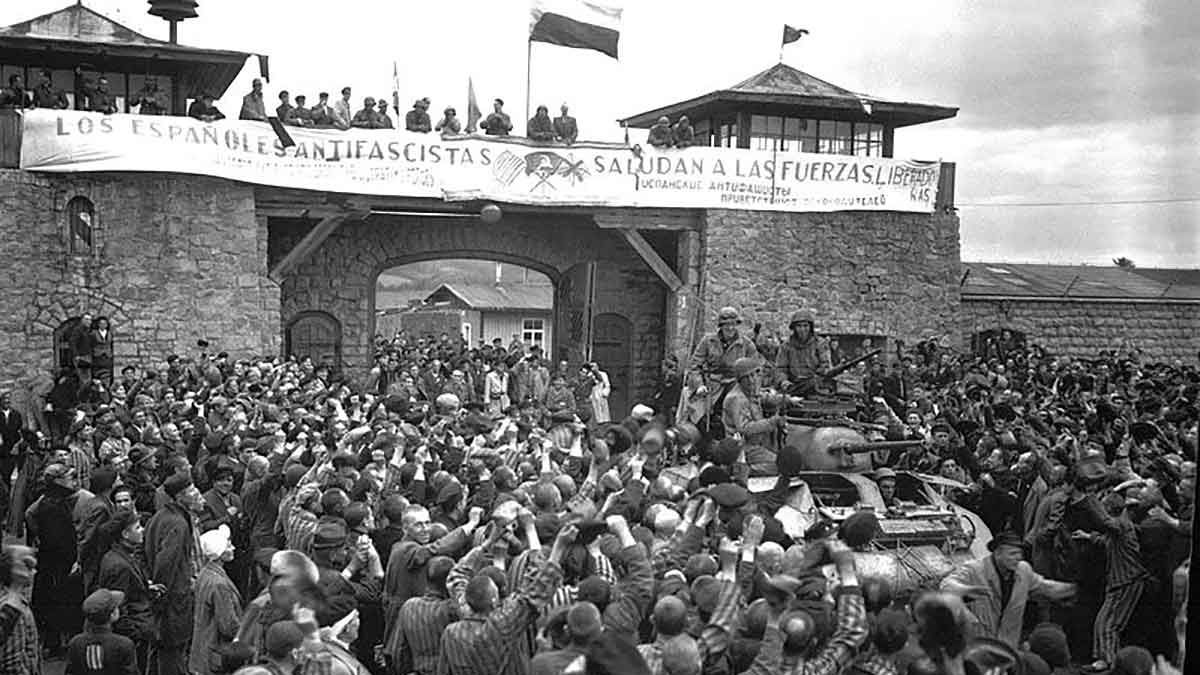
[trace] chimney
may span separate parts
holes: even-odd
[[[502,282],[502,262],[495,262],[495,280],[494,282],[496,286],[500,286]]]

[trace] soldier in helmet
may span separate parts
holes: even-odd
[[[720,400],[734,383],[734,366],[738,359],[747,357],[761,362],[761,357],[752,341],[746,336],[740,334],[739,327],[741,320],[738,310],[732,307],[722,307],[718,313],[718,328],[716,332],[705,336],[697,346],[691,357],[687,384],[692,389],[689,421],[697,422],[712,410],[720,411]]]
[[[734,363],[734,375],[736,382],[725,397],[722,406],[722,422],[727,435],[739,434],[747,445],[763,447],[773,450],[777,448],[776,436],[775,432],[782,429],[785,418],[778,416],[764,418],[762,407],[758,399],[758,393],[761,377],[761,364],[757,358],[741,357]]]
[[[789,321],[789,337],[779,350],[776,366],[781,382],[781,389],[795,395],[808,395],[814,393],[820,378],[820,374],[832,368],[828,351],[822,348],[814,331],[815,320],[813,313],[806,311],[795,311]]]

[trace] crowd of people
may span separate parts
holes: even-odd
[[[361,108],[354,110],[351,87],[344,87],[339,98],[331,102],[329,92],[320,92],[316,101],[308,106],[307,96],[283,90],[278,93],[279,103],[272,112],[264,99],[262,79],[255,78],[248,93],[243,96],[238,119],[265,122],[273,118],[284,125],[320,129],[396,129],[386,97],[364,97]],[[37,85],[29,89],[20,74],[10,76],[7,87],[0,88],[0,107],[63,109],[73,107],[65,90],[53,86],[52,71],[41,68]],[[539,106],[527,126],[527,138],[541,143],[574,144],[578,137],[578,123],[564,103],[559,117],[551,119],[546,105]],[[93,78],[76,69],[74,92],[74,109],[111,114],[119,112],[118,97],[110,92],[108,79],[103,76]],[[445,108],[442,118],[434,125],[429,114],[430,100],[426,97],[416,100],[405,116],[404,127],[407,131],[422,133],[436,132],[445,136],[462,135],[464,127],[454,107]],[[141,115],[170,115],[171,105],[168,92],[160,89],[157,78],[148,75],[142,88],[130,94],[127,107]],[[510,116],[504,111],[504,101],[498,98],[493,100],[493,111],[480,120],[468,119],[465,133],[474,133],[476,121],[485,135],[508,136],[514,129]],[[201,91],[187,108],[187,116],[206,122],[218,121],[226,117],[216,106],[212,92]],[[686,147],[691,141],[690,127],[684,117],[681,121],[687,132],[685,142],[682,129],[677,126],[668,146]]]
[[[451,335],[379,337],[374,367],[358,382],[303,355],[232,358],[200,341],[196,353],[152,363],[99,363],[107,322],[89,321],[67,345],[66,365],[22,414],[0,395],[0,482],[8,492],[7,544],[0,553],[0,672],[33,675],[48,658],[66,658],[71,672],[448,675],[594,673],[697,675],[795,673],[804,675],[1005,672],[1048,675],[1076,666],[1128,675],[1178,672],[1194,497],[1200,372],[1196,364],[1149,362],[1133,350],[1082,360],[1048,353],[1005,332],[969,356],[930,340],[833,375],[841,348],[814,332],[815,316],[797,312],[782,339],[767,329],[747,334],[735,309],[725,308],[686,364],[667,358],[657,392],[609,418],[607,376],[597,364],[550,363],[535,345],[468,345]],[[877,458],[870,472],[890,508],[897,470],[940,474],[951,498],[976,510],[991,529],[990,555],[961,566],[934,587],[905,592],[856,569],[856,550],[868,545],[877,516],[867,510],[792,538],[776,517],[800,468],[786,439],[790,400],[839,394],[856,405],[850,424],[875,424],[889,440],[919,440],[910,449]],[[777,476],[769,492],[749,492],[748,477]]]

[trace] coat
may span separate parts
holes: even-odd
[[[589,399],[592,409],[591,423],[596,424],[606,423],[612,420],[608,398],[611,392],[611,386],[608,374],[602,371],[597,371],[596,380],[590,393]]]
[[[226,573],[222,562],[218,559],[208,562],[201,570],[196,579],[192,640],[189,654],[188,667],[191,672],[206,675],[220,671],[220,650],[235,639],[239,630],[241,601],[240,594]]]
[[[746,444],[771,448],[776,446],[773,433],[778,426],[774,419],[764,419],[760,404],[746,395],[741,385],[733,386],[722,402],[722,422],[728,436],[736,432],[741,435]]]
[[[153,582],[162,584],[167,588],[163,600],[159,623],[162,643],[179,646],[186,644],[192,633],[193,598],[192,583],[195,573],[195,563],[198,552],[193,517],[180,505],[173,502],[164,505],[146,525],[144,547],[147,570]]]
[[[1035,572],[1029,564],[1023,561],[1019,563],[1015,571],[1012,592],[1007,606],[1001,607],[1002,596],[1001,583],[992,554],[959,567],[941,582],[942,590],[952,591],[965,586],[980,586],[989,589],[987,596],[966,600],[970,615],[968,623],[975,636],[1000,639],[1014,648],[1019,648],[1025,609],[1030,598],[1058,601],[1065,600],[1075,595],[1074,584],[1050,580]]]
[[[153,639],[156,635],[156,631],[152,600],[144,565],[121,546],[115,546],[101,558],[97,587],[124,592],[125,596],[118,621],[113,625],[114,632],[139,641]]]

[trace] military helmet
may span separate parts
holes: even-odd
[[[758,360],[750,357],[740,357],[733,363],[733,374],[735,378],[740,379],[749,375],[760,368],[760,364]]]
[[[811,325],[815,325],[815,316],[811,311],[805,310],[799,310],[792,313],[789,322],[789,328],[794,327],[797,323],[807,322]]]
[[[718,312],[717,322],[719,326],[730,324],[741,324],[741,319],[740,314],[736,308],[729,306],[725,307],[722,307]]]

